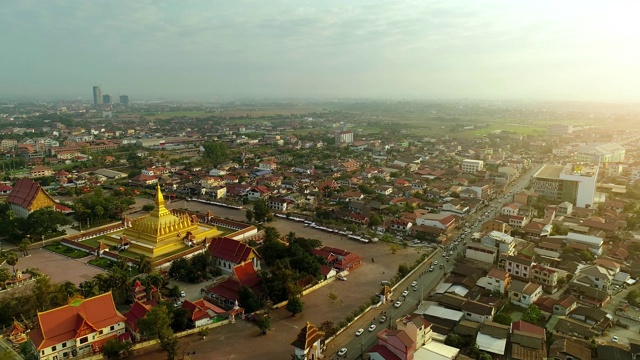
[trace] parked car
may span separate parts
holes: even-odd
[[[619,339],[617,335],[616,337],[615,334],[612,338],[612,342],[618,343]]]
[[[348,349],[346,348],[341,348],[338,352],[338,356],[344,356],[347,352]]]
[[[376,329],[376,325],[375,324],[371,324],[369,328],[368,329],[369,332],[371,332],[375,330]]]
[[[407,296],[409,292],[406,290],[402,292],[402,296],[406,297]]]
[[[399,308],[402,304],[402,301],[399,301],[399,300],[395,302],[394,305],[395,308]]]
[[[380,319],[380,323],[384,323],[386,321],[387,317],[383,315]]]
[[[356,336],[360,336],[364,331],[365,330],[361,328],[356,331]]]
[[[411,286],[416,286],[417,285],[417,281],[414,280],[411,284]]]
[[[182,290],[180,294],[181,297],[186,297],[186,294],[184,290]]]

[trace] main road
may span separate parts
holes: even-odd
[[[396,320],[416,310],[422,300],[432,292],[447,274],[455,265],[455,260],[460,252],[464,250],[464,244],[469,241],[473,232],[480,230],[481,226],[481,221],[472,222],[483,217],[482,211],[466,220],[471,224],[469,233],[460,236],[458,240],[444,249],[439,249],[424,263],[415,271],[414,275],[401,282],[392,295],[393,300],[376,309],[372,309],[352,324],[328,344],[325,351],[327,358],[336,360],[341,359],[353,360],[363,358],[366,351],[377,343],[377,335],[384,329],[394,327]],[[541,166],[534,166],[506,189],[514,194],[527,187],[531,178]],[[488,208],[485,212],[488,218],[500,213],[501,207],[506,198],[497,198],[488,203]],[[346,354],[342,356],[337,355],[339,350],[347,348]],[[398,308],[394,308],[394,302],[401,299],[402,303]],[[412,281],[417,281],[417,290],[413,290],[411,286]],[[435,271],[429,273],[428,268],[433,262]],[[360,336],[355,335],[358,329],[365,330]],[[380,320],[382,316],[386,316],[386,320],[380,324]],[[401,293],[408,290],[407,296],[403,297]],[[375,325],[375,329],[369,331],[370,325]],[[448,259],[444,255],[450,251]],[[512,201],[512,195],[507,198]],[[437,260],[438,265],[434,265]]]

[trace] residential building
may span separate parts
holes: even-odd
[[[565,165],[545,165],[532,177],[532,188],[546,198],[553,201],[567,201],[579,207],[594,207],[594,202],[598,169],[598,165],[590,166],[579,164],[569,164]]]
[[[431,340],[432,335],[431,324],[419,314],[410,314],[398,319],[396,322],[397,330],[403,330],[408,333],[411,337],[416,339],[416,347],[420,347],[424,345]]]
[[[592,265],[581,269],[575,278],[574,282],[578,282],[590,287],[592,287],[601,290],[606,290],[610,288],[612,284],[615,275],[612,270],[596,265]]]
[[[267,187],[262,185],[257,185],[259,186],[254,186],[250,188],[247,192],[247,198],[251,201],[259,199],[265,199],[270,195],[271,191]]]
[[[480,323],[484,323],[486,321],[491,321],[495,313],[495,308],[491,305],[471,300],[466,300],[460,309],[464,314],[464,319]]]
[[[592,360],[592,351],[588,343],[589,342],[584,343],[577,339],[572,339],[556,338],[549,350],[549,359],[558,360]]]
[[[416,341],[409,336],[405,330],[393,330],[385,329],[377,334],[378,343],[368,350],[369,360],[385,360],[390,358],[386,353],[390,353],[394,355],[400,360],[413,360],[416,347]]]
[[[525,282],[517,280],[513,280],[508,290],[509,298],[512,303],[520,306],[527,307],[532,304],[533,304],[542,296],[543,292],[542,286],[538,284],[530,282]]]
[[[546,288],[552,290],[557,288],[559,278],[557,270],[543,265],[537,264],[532,264],[532,270],[531,279],[536,282],[542,285]]]
[[[127,95],[120,95],[119,100],[120,104],[124,106],[129,106],[129,96]]]
[[[54,174],[54,170],[52,168],[45,166],[35,166],[35,167],[31,169],[30,173],[32,178],[41,177],[46,177],[51,176]]]
[[[512,275],[520,278],[529,279],[531,276],[531,268],[533,264],[533,261],[522,257],[508,255],[500,262],[504,264],[504,269]]]
[[[479,243],[469,243],[465,250],[465,256],[470,259],[490,264],[495,264],[498,253],[498,248],[491,246],[486,245]]]
[[[481,238],[480,242],[485,245],[495,247],[499,249],[499,254],[506,254],[511,255],[515,254],[515,244],[514,237],[504,233],[496,231],[492,231],[485,236]]]
[[[522,321],[516,321],[511,324],[511,334],[510,338],[511,346],[511,358],[517,360],[547,360],[546,341],[546,334],[544,329],[529,323]]]
[[[462,161],[461,169],[462,167],[462,172],[467,173],[474,174],[480,171],[484,171],[484,161],[480,160],[466,159]]]
[[[489,321],[487,321],[481,325],[476,337],[476,343],[479,349],[479,350],[498,355],[505,355],[507,342],[510,330],[510,326],[504,325]]]
[[[104,343],[111,339],[119,339],[126,331],[125,323],[126,319],[121,313],[116,310],[111,292],[85,299],[78,297],[71,298],[67,305],[44,312],[38,312],[38,326],[28,334],[38,359],[47,360],[82,357],[99,353]]]
[[[549,125],[547,128],[547,134],[553,136],[557,136],[568,135],[572,133],[573,131],[573,126],[569,124],[555,124],[553,125]]]
[[[438,341],[430,341],[425,345],[418,348],[414,354],[413,360],[451,360],[458,359],[462,360],[459,356],[460,349],[446,345]]]
[[[214,286],[210,287],[205,291],[208,297],[222,306],[229,308],[233,307],[239,299],[239,292],[241,287],[245,286],[249,288],[255,293],[259,293],[261,289],[260,285],[261,279],[253,266],[252,262],[248,261],[240,265],[234,267],[231,277],[230,277]]]
[[[487,274],[486,276],[480,278],[476,283],[476,285],[487,290],[494,292],[498,292],[502,294],[507,294],[507,291],[511,283],[511,277],[509,273],[505,271],[496,268],[492,268]]]

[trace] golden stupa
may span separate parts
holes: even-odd
[[[104,237],[104,242],[110,245],[122,246],[128,244],[127,250],[139,254],[143,254],[153,259],[203,242],[205,238],[213,238],[223,233],[214,226],[200,223],[195,215],[191,216],[175,210],[171,211],[166,208],[164,198],[158,184],[155,200],[156,207],[147,215],[132,219],[125,218],[124,222],[125,228],[122,235],[112,235]]]

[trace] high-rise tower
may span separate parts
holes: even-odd
[[[93,89],[93,95],[94,105],[96,106],[102,104],[103,104],[103,98],[101,88],[98,86],[94,86]]]
[[[129,106],[129,96],[127,95],[120,95],[119,100],[120,98],[120,104],[125,106]]]

